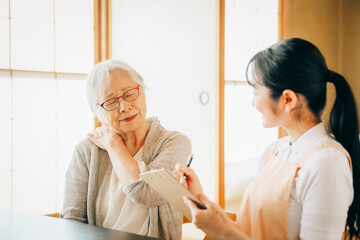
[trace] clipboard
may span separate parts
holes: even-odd
[[[179,182],[176,178],[164,169],[156,169],[158,170],[153,170],[146,172],[140,174],[140,178],[150,185],[153,189],[173,206],[183,213],[183,215],[191,221],[192,217],[189,207],[185,204],[183,200],[183,196],[186,196],[197,204],[199,208],[206,209],[205,205],[200,200],[181,184]]]

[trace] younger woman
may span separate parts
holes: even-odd
[[[257,176],[247,189],[243,199],[237,223],[232,222],[218,205],[209,201],[203,193],[198,178],[192,169],[187,169],[179,164],[173,174],[178,177],[185,173],[187,176],[185,185],[205,203],[207,210],[200,209],[189,199],[184,200],[190,208],[193,216],[193,222],[213,239],[341,239],[344,231],[351,236],[359,236],[359,170],[360,152],[358,118],[354,96],[346,80],[339,74],[328,69],[323,56],[315,46],[309,42],[301,39],[290,39],[282,41],[255,55],[249,62],[248,71],[251,76],[248,81],[254,88],[253,106],[262,114],[264,128],[281,126],[287,130],[289,136],[281,139],[270,145],[261,158],[260,163],[260,170]],[[326,102],[326,83],[332,83],[336,89],[336,99],[330,115],[330,134],[320,118]]]

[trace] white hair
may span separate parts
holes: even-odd
[[[101,114],[99,112],[99,108],[98,104],[104,92],[110,83],[110,73],[116,71],[120,71],[126,73],[130,78],[133,81],[142,87],[142,89],[145,89],[145,85],[141,76],[135,69],[125,62],[120,60],[114,59],[109,59],[111,60],[106,60],[96,64],[88,75],[86,87],[87,97],[89,105],[92,111],[101,122],[103,122]]]

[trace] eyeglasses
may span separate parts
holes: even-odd
[[[140,86],[137,86],[137,87],[127,90],[123,95],[119,97],[106,100],[104,103],[103,103],[99,105],[107,111],[111,111],[116,109],[120,104],[120,99],[122,98],[124,101],[129,102],[134,101],[139,95],[139,90]]]

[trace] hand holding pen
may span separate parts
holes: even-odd
[[[199,179],[197,175],[192,168],[188,168],[183,165],[179,163],[175,165],[175,169],[173,172],[174,177],[182,182],[182,185],[188,189],[188,190],[194,194],[201,192],[203,192]],[[192,153],[188,158],[187,162],[187,166],[191,166],[190,165],[193,159],[192,158]]]
[[[193,159],[193,154],[190,154],[187,161],[186,168],[189,168]],[[184,174],[180,179],[180,183],[183,184],[186,178],[186,174],[184,172]]]

